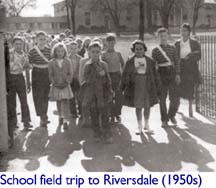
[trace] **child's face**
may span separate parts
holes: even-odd
[[[144,48],[141,44],[136,44],[135,47],[135,53],[136,57],[140,58],[143,57],[145,53]]]
[[[45,46],[47,43],[47,37],[43,35],[39,35],[36,39],[37,39],[37,44],[41,46]]]
[[[78,52],[78,46],[74,44],[70,45],[70,53],[73,54],[77,54]]]
[[[90,47],[92,48],[88,51],[90,52],[90,56],[93,61],[96,60],[96,61],[99,60],[101,54],[101,50],[100,47]]]
[[[61,59],[64,58],[65,54],[65,49],[62,47],[60,47],[56,49],[56,52],[57,58]]]
[[[111,50],[113,50],[115,46],[116,42],[117,41],[112,40],[114,41],[109,41],[105,42],[107,43],[107,48]]]
[[[166,32],[161,33],[159,35],[159,39],[161,44],[166,44],[168,41],[168,33]]]
[[[13,42],[15,43],[13,44],[15,51],[20,52],[23,50],[23,42],[21,40],[17,40]]]
[[[187,29],[183,27],[182,29],[181,27],[181,34],[183,38],[188,38],[190,36],[190,32],[187,30],[189,29]]]

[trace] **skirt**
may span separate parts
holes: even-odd
[[[180,97],[184,98],[185,99],[194,99],[194,93],[195,89],[196,79],[197,70],[195,68],[194,64],[191,63],[186,61],[181,61],[181,82],[179,88],[180,92],[179,90]]]
[[[74,96],[70,85],[68,85],[68,86],[62,89],[56,88],[58,87],[51,86],[50,93],[49,92],[49,97],[50,101],[59,101],[65,99],[72,99]]]
[[[137,108],[149,108],[149,93],[147,89],[146,79],[146,75],[138,74],[135,77],[135,85],[134,102],[134,107]]]

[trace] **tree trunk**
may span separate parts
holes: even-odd
[[[75,8],[71,8],[71,17],[72,29],[72,33],[75,37],[76,35],[76,25],[75,12]]]
[[[152,0],[146,0],[146,4],[147,16],[147,27],[150,32],[153,26],[152,21]]]
[[[167,13],[162,13],[161,18],[163,27],[167,29],[169,29],[169,14]]]
[[[139,4],[140,14],[139,23],[140,21],[139,26],[139,38],[140,40],[144,40],[144,26],[145,22],[144,17],[144,0],[139,0]]]
[[[192,30],[192,34],[195,35],[196,33],[196,25],[198,18],[198,12],[199,10],[198,9],[194,9],[193,18]]]
[[[66,0],[66,4],[67,14],[67,18],[68,26],[72,31],[71,22],[70,13],[70,9],[68,4],[68,0]]]
[[[115,32],[117,36],[120,36],[120,21],[118,17],[116,16],[117,17],[113,18],[114,28],[115,26]]]

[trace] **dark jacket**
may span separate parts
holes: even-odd
[[[109,102],[112,97],[112,93],[111,82],[110,76],[108,72],[108,67],[106,63],[102,61],[97,66],[89,60],[85,65],[84,68],[84,83],[81,88],[80,96],[83,104],[85,106],[90,106],[92,102],[95,97],[96,97],[97,101],[97,106],[98,108],[102,108]]]
[[[134,63],[135,56],[129,58],[124,68],[122,78],[121,84],[121,88],[124,94],[123,97],[123,105],[125,105],[131,107],[135,107],[134,104],[135,85],[135,81],[136,69]],[[159,83],[159,78],[155,68],[155,62],[150,58],[146,56],[145,57],[147,62],[147,66],[146,77],[147,75],[146,82],[148,91],[150,95],[150,105],[152,106],[158,103],[158,99],[157,94]]]
[[[200,83],[201,81],[201,77],[200,77],[198,61],[201,59],[201,47],[198,41],[190,38],[189,40],[190,40],[191,53],[188,56],[187,64],[191,66],[187,66],[187,69],[191,69],[186,71],[191,73],[194,77],[195,82]],[[180,56],[181,45],[181,41],[180,40],[175,43],[175,44],[177,51],[179,58]],[[183,68],[181,65],[181,69]]]

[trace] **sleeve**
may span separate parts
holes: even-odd
[[[190,58],[196,61],[199,61],[201,58],[201,46],[199,42],[195,40],[193,43],[194,47],[194,51],[191,52]]]
[[[120,52],[118,53],[119,57],[122,70],[124,66],[124,60]]]
[[[121,86],[120,85],[121,90],[124,90],[127,85],[129,85],[130,79],[130,72],[129,74],[130,66],[130,61],[132,60],[128,59],[124,67],[122,75]]]
[[[83,71],[84,67],[84,63],[82,59],[80,60],[79,71],[79,81],[80,85],[82,85],[83,79],[83,75],[84,71],[83,73],[84,69]]]
[[[84,68],[83,73],[83,83],[91,83],[91,78],[90,69],[90,65],[89,64],[85,64],[83,70]]]
[[[24,70],[28,70],[31,69],[31,66],[29,62],[29,58],[28,55],[25,54],[24,57],[23,62],[24,60],[24,64],[23,68]]]
[[[178,56],[177,50],[175,46],[173,46],[173,51],[174,57],[173,55],[174,58],[174,62],[176,71],[176,75],[177,73],[179,76],[180,72],[180,60]]]
[[[73,75],[72,67],[71,69],[72,65],[72,64],[68,58],[67,63],[67,68],[68,66],[67,70],[66,81],[69,85],[72,81]]]
[[[30,50],[28,54],[29,64],[33,65],[33,55],[32,54],[33,50],[34,49]]]
[[[51,83],[51,84],[55,84],[54,77],[53,64],[52,66],[53,61],[52,60],[49,62],[48,69],[49,75],[49,79]]]
[[[152,59],[157,63],[158,63],[157,58],[157,52],[155,47],[152,51]]]
[[[112,91],[112,88],[110,75],[108,70],[108,66],[105,62],[104,64],[104,68],[106,73],[107,79],[107,86],[109,91]]]

